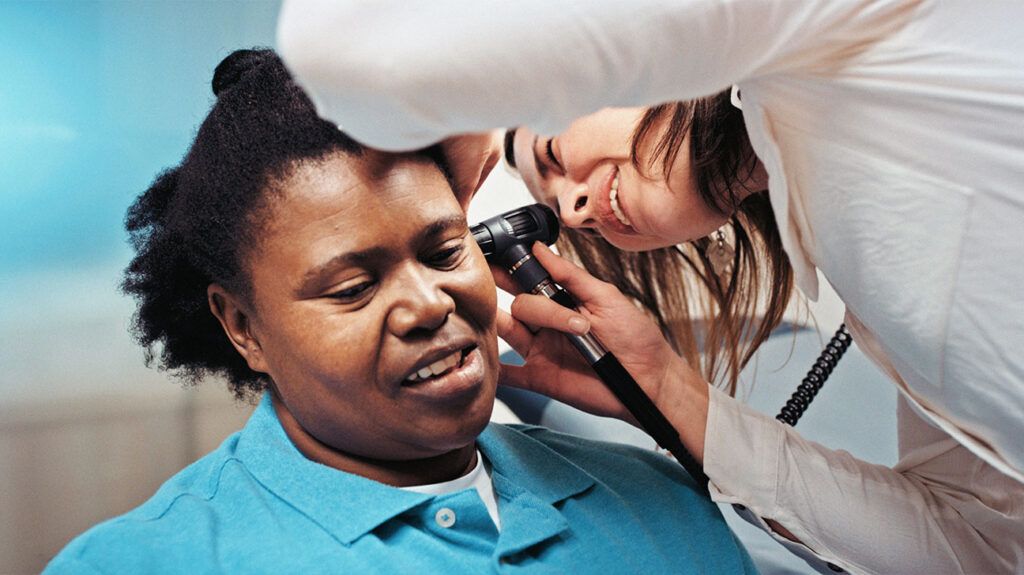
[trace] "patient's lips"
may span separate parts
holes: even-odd
[[[484,361],[478,348],[474,343],[435,359],[430,358],[429,362],[415,370],[402,381],[403,392],[434,398],[449,400],[464,394],[472,396],[484,381]],[[436,352],[430,356],[437,356]]]
[[[447,373],[462,363],[462,351],[460,350],[451,354],[432,363],[428,366],[421,368],[415,373],[414,373],[404,380],[409,383],[413,383],[425,380],[431,377],[439,376]]]

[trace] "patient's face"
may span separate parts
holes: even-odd
[[[440,170],[427,160],[367,152],[360,158],[340,154],[301,165],[279,187],[280,199],[272,200],[265,228],[248,259],[253,291],[252,328],[284,408],[316,440],[342,452],[372,459],[405,460],[431,457],[472,444],[489,420],[497,381],[496,294],[484,257],[469,233],[464,214]]]

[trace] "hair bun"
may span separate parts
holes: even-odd
[[[268,56],[273,53],[269,50],[240,49],[233,52],[223,59],[216,67],[212,81],[212,90],[217,97],[225,90],[235,85],[250,71],[258,67],[267,60]]]

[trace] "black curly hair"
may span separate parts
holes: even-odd
[[[215,282],[241,297],[252,297],[244,257],[256,243],[275,183],[284,179],[299,160],[317,160],[335,152],[361,156],[365,150],[333,124],[319,118],[308,96],[295,84],[278,56],[270,49],[235,50],[216,67],[211,85],[217,99],[180,165],[163,172],[129,209],[125,224],[136,254],[126,270],[122,290],[137,299],[138,306],[131,333],[146,350],[147,366],[158,357],[160,369],[169,370],[188,384],[195,384],[211,374],[225,377],[231,390],[240,400],[261,393],[269,381],[266,375],[252,371],[230,342],[208,306],[207,287]],[[424,151],[449,176],[437,150]]]

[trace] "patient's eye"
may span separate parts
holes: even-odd
[[[426,263],[438,268],[446,270],[455,268],[461,261],[465,251],[462,237],[455,243],[448,243],[433,253],[426,259]]]
[[[369,295],[372,289],[376,284],[372,281],[362,281],[354,285],[347,286],[342,289],[327,294],[327,297],[337,300],[343,303],[355,303],[365,296]]]

